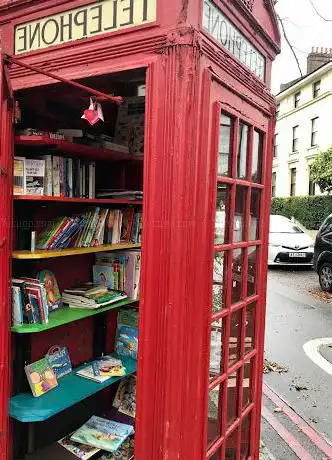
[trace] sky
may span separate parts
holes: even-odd
[[[331,22],[326,22],[317,15],[313,9],[309,0],[278,0],[276,7],[277,12],[283,20],[288,38],[292,44],[299,59],[303,74],[306,74],[306,57],[313,47],[323,47],[332,49],[332,0],[312,0],[320,13],[328,19],[331,19]],[[279,92],[280,83],[290,81],[300,76],[296,62],[287,44],[283,37],[281,54],[277,57],[273,65],[272,78],[272,90],[275,94]]]

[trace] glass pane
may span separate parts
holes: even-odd
[[[257,277],[258,269],[257,271],[258,255],[258,248],[254,246],[255,247],[249,247],[248,250],[248,265],[247,288],[247,296],[249,297],[255,295],[257,292]]]
[[[225,306],[224,278],[224,274],[227,269],[227,253],[217,252],[214,257],[213,280],[213,293],[212,310],[212,314],[219,313]]]
[[[221,114],[220,126],[219,133],[219,141],[218,164],[218,176],[229,176],[231,169],[231,152],[232,130],[232,119],[228,116]]]
[[[240,359],[241,349],[241,328],[242,310],[238,310],[240,311],[235,312],[231,315],[230,324],[229,352],[229,362],[228,366],[230,367],[236,363]]]
[[[262,177],[263,152],[263,134],[255,130],[254,132],[253,141],[252,167],[252,181],[257,183],[261,183]]]
[[[248,361],[248,362],[244,364],[244,368],[243,387],[243,408],[245,407],[252,402],[252,361]]]
[[[243,299],[243,288],[242,290],[243,282],[243,266],[244,250],[240,249],[233,250],[232,271],[232,304],[233,304]]]
[[[234,242],[240,242],[244,241],[245,233],[245,222],[246,202],[248,195],[249,188],[245,187],[239,186],[236,189],[235,215],[234,218],[234,233],[233,238]]]
[[[223,370],[222,361],[222,345],[223,333],[222,326],[223,324],[221,318],[220,320],[213,322],[211,326],[210,352],[210,367],[209,371],[211,380],[216,377],[220,375]]]
[[[218,183],[217,194],[216,212],[215,229],[215,244],[219,245],[225,243],[229,242],[229,223],[230,207],[230,191],[229,187],[223,184]]]
[[[241,433],[241,460],[246,460],[250,455],[250,433],[251,419],[251,415],[248,415],[244,420],[243,418]]]
[[[255,331],[256,309],[256,305],[257,307],[256,301],[255,303],[249,304],[246,309],[246,327],[245,348],[245,353],[250,353],[255,347]]]
[[[254,187],[251,191],[250,215],[249,224],[249,239],[250,241],[255,240],[259,240],[260,233],[259,233],[260,211],[260,207],[261,194],[260,190],[254,189]]]
[[[237,168],[237,178],[247,178],[247,158],[248,148],[249,142],[248,143],[249,134],[249,127],[242,123],[239,124],[238,143]]]
[[[237,416],[238,391],[238,379],[237,372],[235,372],[229,376],[227,383],[227,427],[228,427],[236,420]]]
[[[212,445],[215,441],[221,437],[220,417],[221,413],[222,389],[222,385],[219,385],[209,392],[208,409],[208,432],[207,437],[208,435],[207,443],[208,441],[208,446]]]
[[[237,444],[238,428],[236,428],[228,437],[226,441],[226,451],[225,460],[236,460],[237,458],[236,452],[237,450]]]

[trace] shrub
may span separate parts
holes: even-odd
[[[320,226],[327,216],[332,213],[332,196],[305,196],[301,197],[297,197],[281,198],[277,197],[272,199],[271,214],[278,214],[289,218],[293,217],[308,229],[313,230],[318,230]]]

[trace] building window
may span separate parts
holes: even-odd
[[[290,171],[290,196],[295,196],[296,192],[296,168],[292,168]]]
[[[311,178],[311,168],[309,165],[309,185],[308,194],[312,196],[316,194],[316,188],[315,183]]]
[[[278,156],[278,134],[276,133],[274,137],[274,143],[273,158],[277,158]]]
[[[276,107],[276,118],[278,118],[280,114],[280,103],[278,103]]]
[[[316,117],[311,120],[311,147],[314,147],[318,145],[318,123],[319,117]]]
[[[321,88],[321,81],[319,80],[320,81],[316,81],[313,85],[313,98],[317,98],[319,96]]]
[[[293,132],[292,143],[292,152],[297,152],[298,150],[298,130],[299,126],[297,125],[292,128]]]
[[[301,92],[297,92],[294,96],[294,108],[297,108],[299,106],[300,102]]]
[[[275,197],[276,195],[276,172],[273,172],[272,175],[272,197]]]

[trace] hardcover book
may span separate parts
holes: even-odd
[[[25,371],[34,397],[39,397],[43,395],[57,386],[58,384],[56,376],[54,372],[50,366],[46,358],[40,360],[29,365],[25,366]]]
[[[25,158],[25,193],[29,195],[44,195],[45,168],[45,161],[36,159],[29,159]]]
[[[109,452],[115,452],[128,437],[134,433],[134,430],[132,426],[101,418],[102,417],[93,416],[78,430],[72,435],[71,440],[96,447]]]

